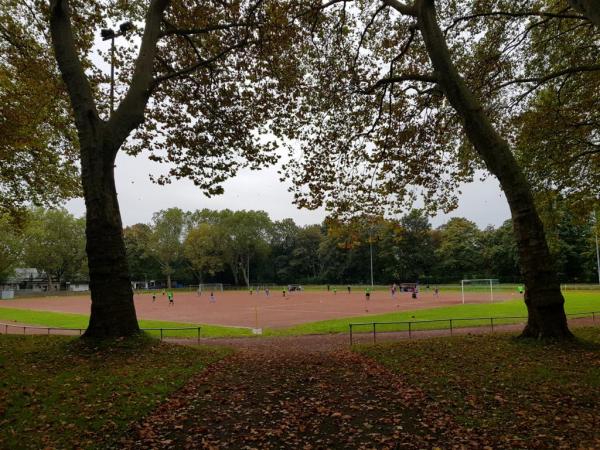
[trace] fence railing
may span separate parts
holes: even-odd
[[[369,330],[359,333],[372,335],[372,341],[375,345],[377,341],[377,333],[401,333],[411,338],[416,332],[423,331],[439,331],[448,330],[451,336],[455,330],[468,327],[459,325],[469,322],[473,323],[470,327],[477,328],[489,326],[492,333],[497,326],[508,325],[514,325],[527,320],[527,316],[501,316],[495,317],[457,318],[409,321],[367,322],[349,324],[349,333],[350,345],[354,344],[354,335],[358,333],[361,328]],[[596,324],[596,316],[600,316],[600,312],[594,311],[592,312],[587,312],[566,314],[566,317],[576,319],[591,318],[593,323]],[[436,323],[446,325],[444,326],[435,326]],[[389,328],[384,331],[385,327]],[[393,327],[397,329],[389,329]]]
[[[36,335],[45,334],[49,335],[53,334],[72,335],[82,335],[85,330],[84,328],[73,328],[51,327],[46,327],[0,323],[0,330],[4,330],[4,334],[21,334],[19,333],[9,333],[9,329],[15,329],[20,332],[22,329],[22,334],[26,335],[29,331],[33,331],[29,334]],[[161,341],[168,337],[164,335],[169,333],[167,332],[178,331],[196,331],[195,338],[199,344],[201,337],[201,327],[178,327],[176,328],[140,328],[141,331],[155,331],[159,333],[160,339]],[[182,336],[172,336],[180,338]]]

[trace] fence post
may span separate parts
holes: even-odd
[[[353,344],[353,334],[352,336],[353,329],[352,324],[349,324],[349,332],[350,342],[350,346],[354,345]]]
[[[451,337],[453,334],[453,323],[452,319],[449,319],[450,333]]]
[[[48,333],[46,334],[50,335],[50,328],[47,329]]]
[[[408,322],[409,328],[409,338],[411,338],[412,334],[412,329],[411,331],[412,326],[412,322]]]
[[[26,334],[26,328],[24,325],[23,330],[23,334]]]
[[[595,323],[595,312],[592,312],[593,323]]]
[[[81,337],[82,333],[82,329],[77,330],[79,331],[79,334]]]
[[[200,327],[198,327],[197,330],[197,343],[200,344]]]
[[[490,320],[491,326],[491,330],[493,334],[494,331],[494,324],[493,319],[495,318],[491,317]]]
[[[374,321],[373,326],[373,344],[376,344],[376,324]]]
[[[160,341],[164,340],[163,339],[163,330],[164,329],[160,328]]]
[[[8,334],[8,324],[6,324],[5,327],[5,334]]]

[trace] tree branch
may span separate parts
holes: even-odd
[[[556,71],[540,77],[518,78],[501,84],[496,88],[499,89],[515,84],[528,83],[536,83],[536,88],[549,81],[566,75],[587,72],[600,71],[600,64],[593,65],[587,65],[571,67]]]
[[[212,26],[200,28],[179,29],[170,24],[165,21],[169,28],[161,33],[161,37],[172,35],[187,36],[192,35],[203,34],[207,34],[211,32],[229,30],[234,28],[238,28],[256,26],[258,23],[246,22],[240,22],[225,24],[219,24]]]
[[[381,0],[384,4],[391,7],[402,14],[413,17],[417,17],[417,11],[415,5],[408,5],[398,0]]]
[[[461,22],[484,17],[506,17],[511,18],[532,17],[555,18],[565,19],[588,20],[586,16],[577,14],[555,13],[550,12],[530,11],[511,12],[507,11],[491,11],[487,12],[472,14],[458,17],[453,20],[452,24],[447,27],[444,31],[445,34]]]
[[[115,155],[118,148],[127,137],[131,131],[144,121],[144,112],[147,102],[152,91],[154,61],[157,51],[157,43],[161,33],[161,25],[164,11],[170,5],[170,0],[152,0],[147,11],[144,31],[129,90],[121,103],[109,120],[109,124],[115,141],[118,145],[115,150]]]
[[[392,76],[385,78],[381,79],[368,89],[365,91],[368,93],[372,93],[376,89],[380,87],[395,83],[407,81],[413,81],[433,83],[437,83],[438,81],[437,77],[433,74],[420,74],[416,73],[414,74],[404,74],[396,76]]]
[[[50,30],[53,47],[62,78],[66,85],[70,100],[75,113],[75,120],[79,130],[90,129],[91,121],[99,121],[98,115],[91,87],[86,76],[77,52],[71,24],[68,0],[50,0]]]
[[[178,76],[186,75],[192,72],[208,65],[221,58],[229,53],[234,50],[242,48],[251,42],[247,38],[237,44],[228,47],[209,59],[203,60],[199,60],[197,63],[187,67],[174,72],[169,73],[158,77],[153,80],[153,84],[152,89],[155,89],[160,83]]]

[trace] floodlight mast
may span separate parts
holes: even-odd
[[[110,98],[110,114],[114,113],[114,53],[115,47],[114,43],[116,37],[123,36],[134,28],[134,24],[130,21],[126,21],[119,25],[119,31],[115,31],[111,29],[101,29],[101,36],[104,41],[111,39],[111,75]]]

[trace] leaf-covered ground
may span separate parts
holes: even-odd
[[[219,346],[214,352],[151,342],[116,343],[109,348],[87,349],[78,341],[41,337],[7,337],[0,339],[0,448],[181,448],[282,448],[299,449],[338,448],[600,448],[600,328],[577,329],[578,342],[547,345],[516,340],[510,335],[464,336],[425,339],[349,349],[346,342],[329,335],[298,338],[242,339],[219,340],[220,344],[236,346],[238,351],[223,358],[227,354]]]
[[[488,442],[494,447],[513,448],[600,448],[600,328],[586,328],[575,331],[580,341],[571,343],[545,345],[541,343],[517,340],[506,336],[475,336],[422,340],[359,348],[360,353],[382,364],[404,379],[410,386],[423,392],[440,410],[449,414],[471,435]]]
[[[0,336],[0,448],[14,449],[67,448],[105,448],[116,442],[133,421],[138,420],[150,411],[168,395],[182,386],[192,375],[230,352],[220,348],[195,349],[165,344],[143,337],[131,340],[106,342],[100,346],[89,346],[79,339],[53,336]]]
[[[195,379],[136,426],[121,444],[131,448],[478,448],[600,448],[600,329],[585,329],[577,332],[586,342],[546,346],[536,343],[522,343],[507,335],[428,339],[358,349],[360,353],[353,353],[341,347],[324,345],[312,347],[295,345],[291,338],[266,342],[254,340],[232,357],[218,363]]]

